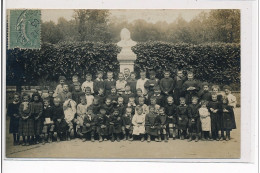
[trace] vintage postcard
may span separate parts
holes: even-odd
[[[141,10],[127,9],[121,10],[109,9],[7,9],[6,16],[7,29],[6,72],[6,135],[5,140],[6,158],[66,158],[89,159],[94,158],[105,159],[109,158],[144,159],[194,158],[219,159],[239,159],[241,155],[241,48],[241,9],[159,9]]]

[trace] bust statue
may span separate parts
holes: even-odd
[[[132,53],[131,47],[135,46],[136,44],[136,42],[131,39],[130,33],[128,29],[127,28],[123,28],[121,31],[120,36],[121,37],[121,41],[116,44],[123,49],[121,51],[118,55],[118,60],[136,60],[136,56],[133,51]]]

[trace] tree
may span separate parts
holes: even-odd
[[[46,42],[50,43],[55,44],[62,40],[63,40],[64,36],[63,34],[57,26],[53,21],[49,21],[51,22],[46,22],[42,23],[41,30],[41,34],[42,42]]]
[[[108,31],[108,24],[109,10],[75,10],[74,12],[74,16],[78,30],[79,37],[80,41],[93,41],[108,42],[112,39]]]

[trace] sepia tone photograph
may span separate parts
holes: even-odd
[[[7,158],[110,159],[239,159],[241,155],[241,103],[240,98],[241,82],[240,9],[182,9],[152,10],[68,9],[61,10],[57,9],[36,10],[32,9],[7,9],[6,79],[5,152]]]

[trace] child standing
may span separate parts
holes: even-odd
[[[85,96],[81,96],[80,99],[80,104],[77,105],[77,112],[76,127],[76,131],[79,136],[82,136],[81,130],[82,130],[84,119],[86,112],[87,114],[87,110],[88,106],[87,105]]]
[[[131,72],[130,77],[127,81],[126,79],[128,86],[129,84],[131,92],[135,94],[136,92],[136,85],[137,81],[136,78],[136,74],[133,72]]]
[[[126,110],[125,114],[122,117],[122,131],[124,136],[123,140],[125,141],[126,140],[132,141],[133,140],[132,133],[133,133],[132,118],[133,117],[132,114],[132,109],[131,107],[127,107]]]
[[[30,103],[31,105],[31,111],[30,113],[32,118],[34,118],[34,127],[35,141],[33,141],[37,144],[38,144],[40,139],[40,135],[42,134],[43,122],[42,113],[43,109],[43,105],[41,101],[39,100],[41,99],[39,94],[38,93],[34,93],[32,96],[32,102]]]
[[[14,134],[13,135],[13,145],[18,145],[19,143],[20,137],[18,132],[19,128],[19,117],[20,119],[19,113],[20,99],[20,95],[18,93],[14,93],[13,100],[13,102],[8,104],[7,111],[7,116],[11,117],[10,118],[9,134],[10,133]]]
[[[224,86],[223,88],[225,92],[225,96],[223,97],[227,98],[228,102],[228,105],[232,107],[232,108],[236,108],[237,101],[235,96],[231,93],[231,87],[227,86]]]
[[[209,138],[209,133],[211,129],[211,121],[210,114],[207,107],[207,101],[203,100],[201,102],[201,108],[199,108],[199,112],[201,124],[202,130],[202,140],[208,140]]]
[[[74,83],[74,90],[72,92],[72,100],[73,100],[78,104],[79,104],[81,99],[80,100],[81,96],[84,96],[84,92],[81,91],[80,87],[80,83],[78,82],[79,83]]]
[[[214,140],[218,140],[216,141],[220,140],[219,136],[218,135],[218,131],[222,130],[221,129],[222,120],[221,111],[222,113],[221,106],[221,105],[217,98],[217,95],[215,94],[213,95],[212,96],[212,101],[209,102],[208,106],[210,114],[211,122],[211,131],[212,139]],[[223,138],[223,135],[222,136]]]
[[[188,80],[183,83],[183,89],[182,87],[183,92],[185,95],[186,103],[189,104],[191,103],[191,100],[192,96],[196,96],[198,91],[200,90],[199,84],[195,79],[194,81],[194,76],[193,72],[188,72]]]
[[[223,129],[226,133],[226,141],[230,140],[231,139],[230,136],[230,132],[232,129],[236,129],[236,125],[234,113],[232,106],[229,105],[228,99],[223,99],[222,112],[223,110],[223,127],[222,127]]]
[[[119,73],[118,76],[119,79],[116,81],[116,85],[117,93],[120,95],[122,95],[125,90],[125,87],[127,83],[124,79],[124,74],[123,73]]]
[[[170,96],[168,95],[172,94],[173,90],[175,87],[175,82],[170,76],[170,71],[166,71],[168,70],[164,71],[164,79],[163,77],[160,81],[160,86],[162,93],[166,96]]]
[[[199,95],[200,100],[204,100],[209,101],[211,100],[211,93],[209,91],[209,84],[207,82],[203,82],[202,84],[202,88],[203,87],[201,91],[198,92],[198,97]]]
[[[144,85],[148,79],[146,77],[146,72],[145,71],[141,71],[140,74],[140,79],[138,79],[136,85],[136,89],[140,88],[141,89],[144,96],[148,95],[147,94],[147,91],[144,86]]]
[[[116,86],[116,82],[113,78],[113,72],[107,72],[107,80],[106,78],[104,82],[105,90],[105,94],[108,95],[110,94],[111,88],[112,86]]]
[[[175,85],[174,92],[173,94],[174,100],[176,104],[177,105],[181,104],[179,103],[179,99],[182,95],[182,89],[183,83],[184,83],[186,79],[184,75],[183,76],[183,72],[182,70],[178,70],[177,73],[176,77],[174,77]]]
[[[90,87],[86,87],[85,90],[85,95],[87,103],[87,107],[88,107],[93,103],[94,97],[91,93],[91,88]]]
[[[198,97],[194,97],[196,96],[192,97],[192,104],[189,105],[188,110],[189,121],[188,125],[189,131],[189,137],[188,142],[192,141],[194,131],[196,133],[196,137],[195,142],[198,142],[199,138],[200,126],[199,111],[198,111],[200,107],[200,105],[198,103]]]
[[[22,96],[22,100],[23,100],[19,107],[19,113],[20,117],[19,126],[19,135],[23,137],[23,141],[22,145],[25,146],[25,145],[29,146],[30,138],[30,137],[34,136],[34,120],[30,113],[31,111],[31,104],[29,104],[29,95],[25,94]]]
[[[167,133],[170,133],[168,132],[167,131],[168,122],[167,115],[165,113],[165,109],[164,107],[160,107],[159,112],[159,121],[160,119],[159,123],[160,121],[159,126],[160,128],[159,141],[161,137],[161,133],[163,135],[164,141],[164,142],[168,142],[167,136]]]
[[[133,135],[140,136],[141,138],[141,142],[145,141],[144,140],[145,128],[145,114],[143,112],[143,108],[139,106],[136,107],[136,112],[134,116],[133,117],[132,121],[133,127]]]
[[[98,90],[99,88],[103,88],[104,90],[105,87],[103,77],[103,72],[102,71],[98,71],[97,73],[97,77],[94,81],[93,85],[93,89],[95,94],[98,94]]]
[[[87,92],[85,91],[88,86],[91,90],[91,94],[95,93],[94,92],[93,87],[94,84],[92,80],[92,75],[89,73],[87,73],[86,76],[86,81],[82,84],[81,88],[83,92]]]
[[[177,108],[177,112],[176,110],[177,116],[178,128],[180,132],[180,139],[183,140],[184,140],[186,135],[188,122],[188,106],[186,105],[185,98],[181,97],[180,100],[180,104]]]
[[[148,91],[148,95],[152,95],[154,92],[154,87],[159,86],[159,79],[156,78],[156,75],[155,71],[150,71],[149,76],[150,74],[150,78],[145,82],[144,86],[147,90]]]
[[[177,107],[174,103],[174,100],[172,96],[168,96],[167,99],[167,103],[165,105],[165,113],[167,116],[168,125],[169,137],[172,137],[174,141],[175,140],[177,133],[178,135],[177,128],[177,115],[176,110],[177,112]]]
[[[52,113],[53,119],[55,126],[55,131],[57,134],[57,142],[60,142],[60,140],[62,136],[67,130],[67,125],[65,120],[64,119],[64,114],[63,107],[59,98],[55,97],[57,98],[54,98],[54,105],[52,109]]]
[[[150,142],[151,140],[151,136],[154,136],[156,142],[160,142],[161,141],[160,134],[160,123],[159,119],[160,120],[158,115],[156,114],[155,109],[154,107],[150,107],[149,112],[146,116],[145,119],[145,129],[147,136],[147,142]]]
[[[65,101],[63,105],[64,114],[65,116],[65,120],[67,124],[68,128],[67,135],[66,133],[67,140],[70,140],[70,137],[74,135],[73,121],[75,117],[75,115],[77,111],[76,106],[76,102],[70,99],[66,101]]]
[[[59,94],[63,92],[63,84],[65,83],[66,79],[64,76],[60,76],[59,79],[59,83],[56,88],[55,93],[54,91],[53,97],[57,97]]]
[[[55,125],[54,127],[54,125],[52,113],[52,107],[50,105],[50,101],[48,99],[44,99],[44,104],[42,116],[44,120],[43,119],[43,124],[42,137],[43,137],[42,141],[44,141],[41,143],[45,144],[45,143],[48,139],[48,142],[52,142],[53,133]]]

